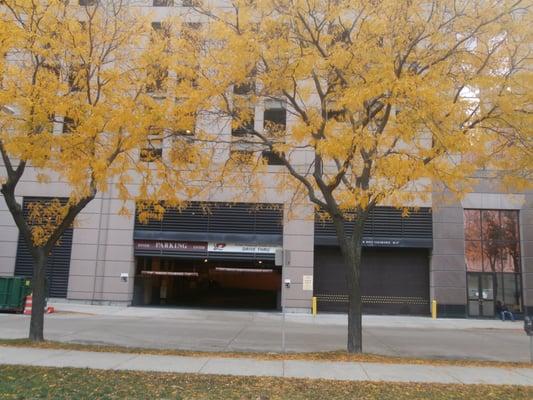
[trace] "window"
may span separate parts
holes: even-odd
[[[254,94],[256,89],[255,82],[251,77],[250,79],[242,83],[234,85],[233,89],[233,93],[236,95],[240,95],[245,96]]]
[[[254,94],[256,90],[256,84],[255,80],[257,73],[256,67],[250,71],[249,75],[245,81],[234,85],[233,90],[234,95],[245,96],[249,96]]]
[[[490,210],[468,209],[464,211],[465,247],[465,259],[467,272],[470,279],[476,279],[475,275],[492,279],[495,300],[504,303],[514,312],[522,312],[522,294],[520,258],[519,217],[519,212],[512,210]]]
[[[153,6],[156,7],[171,7],[174,5],[174,1],[172,0],[153,0]]]
[[[63,124],[62,133],[66,134],[71,133],[76,129],[76,124],[75,120],[67,116],[66,115],[63,119]]]
[[[284,138],[286,129],[287,111],[284,103],[279,100],[270,100],[265,101],[264,120],[264,132],[278,142],[284,141]],[[283,165],[280,155],[272,151],[266,150],[262,152],[262,157],[264,158],[268,165]]]
[[[241,137],[246,136],[252,133],[255,129],[255,117],[254,119],[255,109],[252,107],[248,108],[248,109],[237,112],[239,122],[235,121],[231,132],[232,136]]]
[[[77,92],[82,90],[84,86],[84,82],[86,75],[87,77],[85,70],[82,65],[70,65],[68,69],[67,81],[69,88],[69,92]]]
[[[328,109],[327,112],[327,119],[330,120],[334,120],[338,122],[344,122],[345,120],[345,114],[344,110],[340,110]]]
[[[286,128],[287,111],[283,102],[276,100],[272,100],[265,102],[264,119],[264,129],[269,133],[274,134],[277,132],[284,132]]]
[[[163,94],[165,88],[165,84],[168,77],[168,70],[157,64],[155,64],[148,67],[147,70],[147,80],[146,89],[148,93],[155,94]]]
[[[182,6],[185,7],[197,7],[201,6],[201,0],[182,0]]]
[[[161,158],[163,149],[163,132],[157,130],[151,127],[150,130],[147,141],[145,147],[141,149],[140,154],[140,161],[148,162],[152,162]]]
[[[97,4],[97,0],[79,0],[79,5],[82,6],[96,6]]]
[[[518,211],[482,210],[471,210],[464,210],[465,242],[466,263],[468,271],[499,272],[512,272],[516,273],[520,272],[520,253],[519,242]]]

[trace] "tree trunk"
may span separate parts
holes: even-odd
[[[44,340],[44,314],[46,294],[46,267],[48,256],[43,249],[38,249],[36,259],[34,256],[32,286],[32,310],[30,323],[29,338],[30,340],[38,342]]]
[[[362,244],[364,224],[366,217],[366,212],[359,213],[354,222],[354,230],[351,237],[346,237],[344,229],[344,220],[340,218],[334,221],[341,250],[344,259],[348,292],[348,330],[347,351],[350,353],[360,353],[363,351],[362,344],[362,303],[360,281],[360,274],[362,254]]]

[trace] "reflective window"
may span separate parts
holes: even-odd
[[[503,272],[516,273],[520,272],[519,220],[518,211],[508,210],[476,210],[470,209],[464,211],[465,245],[465,262],[468,271],[481,272]]]
[[[520,253],[519,216],[518,211],[508,210],[480,210],[470,209],[464,211],[465,247],[465,262],[468,275],[469,316],[490,316],[495,312],[491,310],[493,298],[496,302],[504,303],[513,312],[522,312],[522,288],[520,270]],[[491,289],[492,281],[495,286]]]
[[[466,241],[465,246],[465,253],[467,269],[470,271],[482,272],[482,254],[481,241]]]

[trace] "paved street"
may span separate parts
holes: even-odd
[[[110,344],[137,347],[207,350],[271,351],[278,352],[282,350],[282,316],[277,313],[264,313],[148,308],[92,306],[57,304],[56,308],[63,311],[55,314],[47,315],[45,321],[45,337],[50,340],[96,344]],[[529,339],[522,330],[522,322],[502,322],[498,320],[439,319],[435,321],[422,317],[403,317],[365,316],[363,321],[364,329],[364,352],[398,356],[516,361],[529,361]],[[285,325],[286,351],[308,351],[343,350],[346,340],[346,317],[338,315],[322,315],[316,316],[287,314]],[[28,336],[29,316],[7,314],[0,314],[0,338],[22,338]]]

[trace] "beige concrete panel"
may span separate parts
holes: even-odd
[[[445,271],[447,270],[466,271],[466,267],[464,255],[460,254],[438,255],[433,254],[431,258],[431,271],[441,270]]]
[[[89,229],[99,229],[100,225],[100,218],[98,214],[85,214],[81,213],[76,219],[76,227],[78,228]]]
[[[466,288],[466,273],[463,271],[433,271],[431,274],[431,286],[435,287],[439,287]]]
[[[295,283],[291,282],[291,287],[288,289],[284,288],[285,300],[292,299],[296,299],[300,300],[305,299],[311,299],[313,292],[311,291],[305,291],[304,292],[302,283]]]
[[[134,258],[133,253],[133,242],[129,246],[125,246],[113,245],[102,246],[105,256],[105,261],[122,261],[133,262]]]
[[[73,242],[71,256],[71,260],[95,260],[97,253],[97,244],[74,244]]]
[[[133,230],[120,230],[110,229],[106,232],[102,232],[100,240],[102,244],[106,239],[108,245],[122,245],[133,246]]]
[[[461,204],[463,208],[482,208],[482,194],[480,193],[467,193],[463,199],[462,198]]]
[[[284,304],[284,308],[287,309],[292,309],[299,308],[299,309],[311,311],[311,300],[309,299],[287,299]]]
[[[300,286],[303,282],[303,276],[305,275],[309,275],[313,276],[313,267],[311,266],[309,267],[302,267],[304,268],[296,267],[291,267],[286,269],[284,275],[284,279],[290,279],[292,284],[300,284]],[[292,291],[292,286],[291,289]]]
[[[432,299],[436,299],[438,303],[445,304],[466,304],[466,289],[462,287],[458,288],[450,287],[432,287]]]
[[[529,289],[524,289],[524,305],[529,306],[533,306],[533,288]]]
[[[314,245],[314,236],[305,236],[284,236],[283,241],[283,245],[284,249],[302,251],[313,251]]]
[[[0,256],[13,258],[16,257],[17,242],[16,241],[12,241],[6,242],[8,241],[4,241],[0,242]]]
[[[8,257],[1,255],[0,256],[0,276],[12,276],[14,273],[16,257]]]
[[[107,294],[125,294],[133,292],[130,287],[130,282],[124,282],[120,279],[120,275],[116,277],[106,277],[104,280],[103,290],[102,293]]]
[[[290,263],[289,268],[301,268],[299,267],[313,268],[314,258],[314,251],[290,251]]]
[[[284,235],[303,235],[301,234],[312,235],[314,232],[314,219],[310,218],[306,220],[298,219],[299,220],[294,219],[290,219],[284,222],[284,229],[283,231]]]
[[[528,288],[533,290],[533,272],[525,272],[523,275],[523,284],[525,288]]]
[[[433,253],[435,255],[445,255],[464,254],[464,240],[460,239],[437,239],[439,240],[434,240],[434,244]]]
[[[94,293],[94,299],[92,294],[84,291],[69,291],[67,298],[71,300],[81,300],[86,301],[90,300],[99,301],[120,302],[131,303],[133,293]]]
[[[102,203],[103,202],[101,198],[94,198],[80,213],[80,215],[100,214]],[[105,204],[105,199],[104,202]]]
[[[15,223],[15,222],[12,216],[8,210],[4,210],[0,211],[0,226],[16,226]]]
[[[27,182],[21,181],[17,189],[17,194],[23,196],[28,196],[51,197],[55,198],[60,197],[68,197],[70,194],[70,189],[67,185],[63,183],[53,182],[44,184],[40,184],[35,182]]]
[[[520,224],[522,227],[527,226],[532,226],[533,224],[533,209],[524,209],[520,211]]]
[[[447,207],[440,207],[433,210],[433,222],[436,223],[442,222],[447,223],[456,223],[463,224],[463,209],[454,207],[453,208]]]
[[[114,229],[128,229],[133,230],[134,226],[134,216],[130,217],[117,215],[106,215],[104,214],[103,218],[107,218],[108,220],[108,226]]]
[[[526,273],[533,273],[533,257],[526,257],[522,256],[522,271],[524,271]]]
[[[92,294],[93,288],[94,288],[95,280],[94,276],[86,275],[70,275],[69,278],[68,288],[68,292],[84,292]]]
[[[522,240],[521,243],[521,256],[525,258],[532,257],[533,257],[533,241],[528,241]]]
[[[459,239],[464,240],[464,228],[463,224],[455,223],[446,223],[440,222],[434,224],[433,233],[433,239]]]
[[[96,264],[96,260],[82,260],[72,259],[70,263],[70,277],[77,276],[94,276],[95,272]]]
[[[130,278],[133,278],[134,270],[134,262],[130,261],[105,261],[102,267],[99,267],[98,274],[104,276],[104,278],[111,277],[111,278],[120,277],[120,273],[128,273],[130,276]]]
[[[75,244],[96,244],[98,240],[98,230],[96,229],[74,228],[72,243]]]

